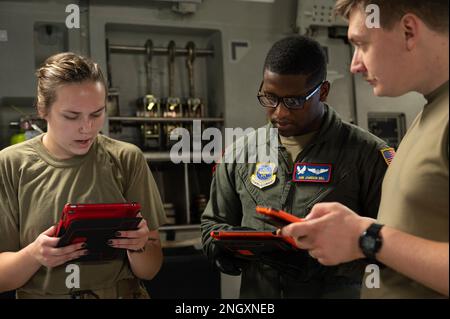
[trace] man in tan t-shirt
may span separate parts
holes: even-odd
[[[299,247],[305,249],[323,265],[334,265],[366,257],[385,266],[381,267],[379,286],[375,277],[377,271],[371,270],[361,297],[374,298],[436,298],[448,296],[449,288],[449,162],[448,119],[449,90],[448,83],[449,66],[448,1],[369,0],[338,0],[336,5],[337,13],[349,19],[348,38],[356,46],[351,68],[352,73],[361,73],[373,88],[374,94],[378,96],[399,96],[411,91],[422,93],[428,102],[412,124],[400,145],[383,181],[381,201],[377,221],[356,215],[353,211],[338,203],[323,203],[315,205],[306,222],[292,224],[282,229],[281,234],[295,237]],[[372,28],[375,14],[381,17],[380,27]]]

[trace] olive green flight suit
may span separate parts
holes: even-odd
[[[256,173],[257,163],[218,163],[213,178],[210,193],[210,199],[201,219],[202,239],[205,253],[211,258],[213,244],[210,235],[210,231],[228,229],[234,226],[243,226],[261,230],[275,230],[275,227],[257,219],[255,209],[257,205],[280,209],[299,217],[305,217],[317,202],[340,202],[361,215],[376,218],[381,194],[381,183],[387,167],[387,162],[380,151],[388,147],[384,141],[354,125],[342,121],[337,113],[325,104],[325,113],[323,122],[317,134],[296,158],[295,163],[331,164],[331,178],[328,183],[300,182],[293,182],[293,165],[286,150],[280,143],[278,147],[278,166],[275,172],[276,179],[273,184],[263,188],[256,187],[251,181],[251,176]],[[336,266],[323,266],[305,252],[291,254],[280,254],[279,261],[286,264],[285,270],[259,262],[250,262],[242,271],[240,298],[359,298],[362,277],[367,263],[364,259]],[[300,269],[293,273],[289,264],[295,265]],[[245,143],[249,144],[253,137],[247,136]],[[266,128],[274,127],[269,123]]]

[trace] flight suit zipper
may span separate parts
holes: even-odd
[[[292,187],[294,183],[292,179],[293,171],[293,169],[295,165],[295,163],[299,162],[304,159],[305,155],[306,155],[307,151],[309,151],[315,143],[312,142],[304,148],[297,156],[295,160],[292,164],[293,165],[286,165],[289,169],[288,175],[289,173],[290,177],[286,180],[289,180],[290,186],[289,192],[287,196],[285,205],[283,205],[283,209],[288,212],[292,212],[291,211],[293,207],[293,203],[295,187]],[[282,152],[281,152],[286,163],[289,163],[284,153]]]
[[[285,174],[287,171],[287,176],[285,176],[286,184],[283,189],[283,191],[280,204],[282,210],[288,211],[288,213],[290,208],[289,205],[290,201],[291,201],[290,197],[292,197],[292,178],[291,178],[293,166],[290,162],[286,149],[284,147],[279,149],[279,152],[283,161],[287,168],[287,170],[282,172]],[[287,192],[286,196],[284,194]],[[288,188],[287,190],[285,189]]]

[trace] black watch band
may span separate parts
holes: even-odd
[[[376,259],[376,253],[381,249],[382,243],[382,239],[380,234],[381,228],[385,225],[373,223],[367,229],[359,238],[359,245],[362,251],[367,258],[374,260]]]

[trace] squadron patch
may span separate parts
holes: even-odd
[[[255,173],[251,175],[251,179],[250,179],[252,184],[261,189],[268,186],[272,185],[276,180],[276,176],[275,172],[276,170],[276,165],[272,163],[257,163],[256,166]]]
[[[380,151],[384,159],[388,166],[390,165],[395,155],[395,151],[394,148],[383,148],[385,149],[381,149]]]
[[[301,163],[295,163],[294,167],[293,178],[293,182],[300,182],[323,183],[328,183],[331,178],[331,168],[332,168],[331,164],[323,164]]]

